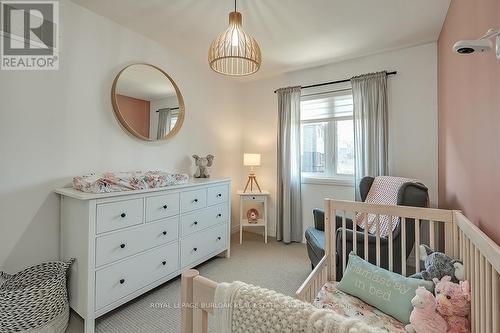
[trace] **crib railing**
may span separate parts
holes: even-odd
[[[214,299],[215,291],[217,287],[217,283],[204,277],[200,276],[198,270],[190,269],[183,273],[181,277],[181,333],[208,333],[208,314],[213,312]]]
[[[457,256],[464,262],[465,274],[466,279],[470,282],[471,288],[471,314],[472,332],[484,333],[487,332],[500,332],[500,254],[500,247],[488,237],[476,226],[469,221],[464,215],[457,211],[455,214],[456,227],[453,233],[458,235],[458,244],[456,248]]]
[[[340,269],[345,270],[349,253],[347,253],[346,234],[348,230],[346,220],[347,215],[355,216],[360,213],[366,226],[369,214],[375,215],[375,264],[380,267],[381,261],[381,255],[380,246],[382,237],[380,233],[380,216],[388,216],[391,224],[393,217],[399,217],[401,244],[395,244],[401,247],[401,273],[407,277],[406,234],[409,227],[415,228],[414,244],[420,245],[422,241],[422,230],[428,240],[428,246],[435,251],[438,240],[444,239],[444,252],[452,257],[461,259],[464,263],[466,277],[471,285],[471,314],[472,332],[483,333],[500,332],[499,303],[500,297],[499,293],[500,247],[491,240],[485,234],[458,211],[440,209],[399,206],[378,205],[359,202],[344,201],[325,199],[325,255],[310,275],[297,291],[296,297],[311,304],[325,282],[337,280],[337,259],[336,216],[341,216],[341,245],[342,253]],[[388,242],[388,269],[392,271],[394,264],[394,248],[393,235],[390,231],[387,238]],[[364,228],[362,239],[364,251],[361,256],[365,259],[369,259],[368,246],[369,228]],[[358,256],[356,225],[353,218],[352,232],[353,236],[352,249]],[[420,259],[419,246],[414,246],[415,271],[420,271]],[[436,230],[444,230],[444,237],[437,237]],[[408,220],[412,220],[412,226],[408,225]],[[428,227],[422,229],[423,224]],[[391,225],[388,230],[393,230]]]

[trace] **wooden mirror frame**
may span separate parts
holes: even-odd
[[[116,76],[113,82],[111,93],[112,104],[114,112],[120,123],[124,127],[133,135],[141,140],[155,142],[160,141],[164,141],[174,136],[179,131],[183,124],[185,115],[185,106],[182,94],[181,94],[180,90],[174,80],[164,71],[160,68],[156,66],[146,63],[133,63],[123,68]],[[162,139],[151,139],[142,135],[130,126],[126,121],[124,117],[120,113],[117,101],[116,94],[116,87],[119,79],[122,73],[127,69],[136,65],[143,65],[151,67],[159,71],[170,81],[174,88],[176,92],[177,97],[179,104],[179,113],[175,127]]]

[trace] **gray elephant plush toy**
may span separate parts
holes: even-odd
[[[452,258],[441,252],[435,252],[429,247],[425,245],[420,245],[420,258],[424,263],[425,270],[414,274],[409,277],[431,281],[435,278],[440,279],[445,276],[450,276],[453,282],[457,283],[465,279],[463,263],[460,261]]]
[[[201,157],[197,155],[192,155],[192,156],[195,160],[195,164],[197,167],[197,169],[194,175],[195,178],[209,178],[210,176],[208,172],[208,167],[212,166],[214,157],[213,155],[208,155],[205,157]]]

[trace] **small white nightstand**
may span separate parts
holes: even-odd
[[[237,193],[240,197],[240,212],[239,216],[240,222],[240,245],[242,242],[242,235],[243,227],[264,227],[264,235],[265,243],[267,243],[267,218],[268,210],[267,199],[270,194],[268,191],[256,192],[248,192],[238,191]],[[258,219],[257,223],[249,223],[246,215],[247,209],[254,208],[258,210],[260,214],[260,218]]]

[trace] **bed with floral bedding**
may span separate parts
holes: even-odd
[[[360,319],[371,327],[375,327],[387,332],[392,332],[401,333],[406,332],[404,324],[374,307],[355,297],[338,290],[335,282],[327,282],[321,289],[313,304],[318,308],[329,309],[341,315]]]
[[[189,182],[189,177],[187,174],[175,173],[169,173],[161,171],[135,171],[131,172],[111,172],[99,174],[90,173],[82,176],[73,177],[73,187],[78,190],[89,193],[105,193],[121,191],[150,189],[183,184]]]

